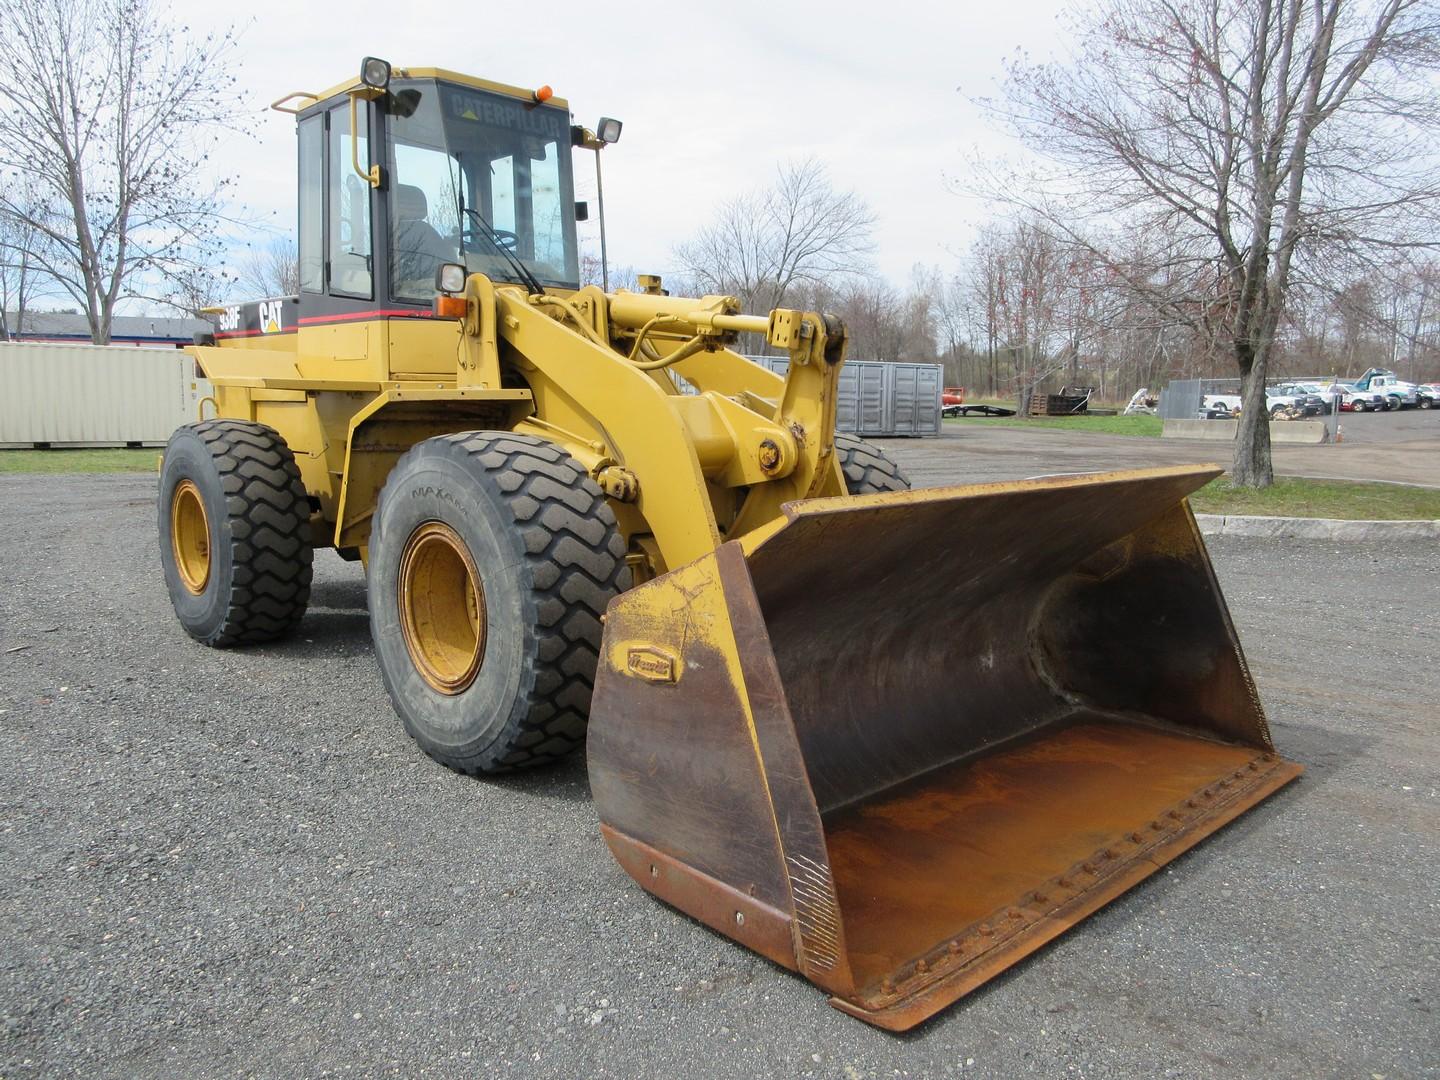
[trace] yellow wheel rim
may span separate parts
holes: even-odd
[[[171,505],[171,540],[175,563],[183,585],[191,594],[200,595],[207,585],[211,570],[211,552],[208,520],[201,495],[193,482],[187,479],[181,481],[173,491]]]
[[[426,683],[440,693],[452,695],[462,692],[473,682],[482,664],[486,638],[486,613],[483,588],[473,560],[464,542],[450,526],[436,520],[420,525],[410,536],[401,555],[398,585],[399,615],[403,636],[413,664]]]

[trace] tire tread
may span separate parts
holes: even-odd
[[[221,479],[229,521],[233,562],[231,586],[223,622],[212,635],[191,635],[206,644],[217,647],[267,643],[288,634],[302,618],[308,605],[312,576],[313,552],[309,525],[310,505],[294,456],[279,433],[266,425],[231,419],[214,419],[191,425],[191,429],[208,448]]]
[[[849,494],[858,495],[911,490],[911,483],[897,463],[878,447],[852,434],[836,432],[835,443]]]
[[[625,544],[605,495],[585,471],[561,447],[540,438],[507,432],[477,431],[438,437],[416,446],[419,453],[432,452],[426,444],[450,444],[440,452],[461,451],[473,470],[487,477],[499,502],[509,510],[524,555],[526,575],[534,602],[537,646],[531,660],[533,678],[513,712],[511,724],[485,750],[467,757],[438,750],[419,737],[416,741],[430,757],[456,771],[470,775],[507,772],[556,761],[583,745],[601,640],[601,617],[609,601],[629,583]]]

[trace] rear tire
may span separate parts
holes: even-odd
[[[393,468],[379,497],[370,543],[369,602],[372,636],[383,680],[407,731],[426,754],[460,773],[497,773],[557,760],[583,744],[601,639],[601,615],[628,581],[624,543],[604,494],[580,466],[556,445],[537,438],[504,432],[467,432],[417,443]]]
[[[854,435],[843,433],[835,433],[835,446],[845,478],[848,494],[855,495],[911,490],[911,484],[897,463],[881,449]]]
[[[162,461],[158,518],[160,555],[169,594],[178,619],[192,638],[213,647],[266,643],[286,635],[300,621],[308,603],[312,574],[309,500],[293,456],[283,438],[267,425],[230,419],[216,419],[180,428],[169,440]]]

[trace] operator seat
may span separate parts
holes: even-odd
[[[433,296],[435,273],[441,263],[458,261],[457,244],[445,241],[428,221],[428,201],[423,189],[415,185],[395,184],[392,205],[394,210],[393,247],[394,288],[397,293],[409,296]]]

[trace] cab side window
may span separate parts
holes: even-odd
[[[299,286],[302,291],[316,293],[324,292],[323,197],[323,116],[315,115],[299,123],[299,237],[298,254]]]
[[[371,187],[352,167],[356,155],[363,168],[370,162],[367,134],[368,104],[358,111],[354,150],[352,154],[349,108],[347,104],[330,109],[328,117],[329,135],[328,173],[330,290],[332,294],[369,298],[373,297],[371,223]]]

